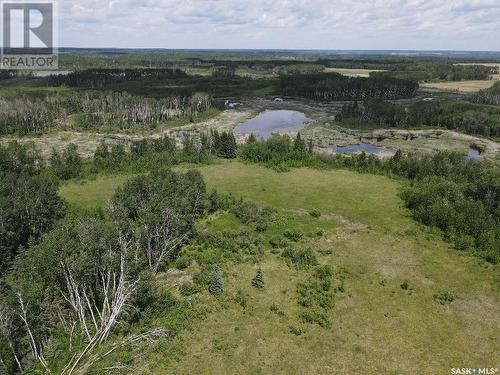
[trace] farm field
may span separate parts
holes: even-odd
[[[377,70],[363,69],[335,68],[325,68],[325,72],[334,72],[351,77],[369,77],[371,72],[380,72],[385,70]]]
[[[410,218],[399,197],[401,183],[384,177],[345,171],[321,171],[299,168],[285,174],[237,162],[229,162],[199,168],[209,187],[273,208],[287,219],[287,228],[309,230],[321,226],[325,234],[319,238],[304,237],[299,245],[312,248],[320,263],[330,265],[338,275],[343,275],[344,291],[335,294],[335,306],[328,313],[332,327],[325,328],[298,320],[297,283],[306,281],[310,272],[289,268],[279,256],[266,247],[260,265],[264,271],[266,287],[260,291],[251,287],[250,282],[257,267],[255,263],[227,263],[224,267],[226,293],[217,300],[204,292],[193,301],[198,310],[205,311],[204,318],[195,319],[169,343],[151,347],[141,346],[128,353],[119,351],[109,362],[127,360],[127,368],[135,373],[242,373],[328,374],[333,371],[375,374],[448,373],[451,366],[462,367],[474,363],[491,366],[499,360],[500,341],[495,332],[499,328],[498,269],[452,249],[438,235],[419,226]],[[101,206],[111,194],[112,188],[124,184],[125,176],[99,178],[85,183],[71,183],[61,188],[61,194],[71,205],[83,207]],[[238,222],[223,213],[208,217],[207,222],[218,230],[233,229]],[[177,291],[175,280],[190,278],[191,268],[158,278],[162,286]],[[454,303],[442,305],[436,302],[433,296],[444,290],[458,296]],[[264,236],[283,230],[279,222],[271,225]],[[245,309],[236,301],[240,293],[246,296],[247,302]],[[316,220],[307,213],[315,209],[322,213]]]
[[[448,82],[426,82],[421,84],[422,89],[430,90],[455,91],[467,93],[474,93],[492,87],[496,82],[500,81],[500,74],[495,74],[491,76],[491,79],[485,80],[454,81]],[[496,67],[500,67],[500,64],[492,63],[482,63],[477,65],[480,65]],[[470,65],[474,65],[476,64],[456,64],[465,66]]]

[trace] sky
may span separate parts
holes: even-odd
[[[386,49],[403,50],[451,50],[500,51],[500,0],[253,0],[59,0],[59,44],[63,47],[139,48],[232,49],[351,49],[374,50]]]

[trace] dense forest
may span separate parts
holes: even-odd
[[[180,69],[87,69],[89,70],[76,71],[65,74],[51,75],[46,79],[49,86],[64,86],[76,88],[98,88],[115,83],[142,80],[155,80],[159,81],[175,77],[186,77],[185,71]]]
[[[182,117],[194,118],[212,107],[212,100],[208,95],[198,94],[188,97],[167,97],[162,99],[146,98],[118,92],[82,91],[74,91],[69,93],[48,94],[44,96],[21,95],[16,97],[4,97],[0,104],[0,134],[10,134],[14,133],[23,134],[41,132],[52,128],[101,131],[106,129],[115,128],[122,129],[127,128],[150,129],[170,120]],[[73,121],[67,118],[73,114]]]
[[[356,102],[344,105],[340,113],[336,116],[336,120],[344,126],[354,128],[382,128],[386,127],[401,128],[412,128],[424,126],[436,126],[464,132],[468,134],[495,137],[500,136],[500,108],[492,106],[476,104],[463,101],[446,101],[442,100],[430,101],[420,101],[405,105],[381,100],[368,100],[361,102]]]
[[[369,98],[394,99],[411,97],[415,95],[418,88],[418,84],[414,82],[392,78],[375,76],[368,78],[350,78],[337,73],[323,73],[317,74],[282,75],[280,79],[281,83],[282,94],[286,96],[295,96],[324,101],[337,100],[349,100]]]
[[[500,82],[497,82],[491,87],[487,89],[483,90],[476,94],[472,97],[472,101],[475,102],[482,104],[499,105],[500,105]]]
[[[489,79],[492,74],[498,74],[498,68],[480,65],[460,65],[448,64],[437,62],[413,62],[406,64],[399,64],[391,66],[389,70],[385,72],[375,72],[371,74],[374,76],[383,76],[409,80],[416,81],[455,81],[478,80],[484,80]]]

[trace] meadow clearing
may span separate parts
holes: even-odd
[[[125,361],[127,370],[136,373],[215,374],[329,374],[333,373],[396,374],[448,374],[452,367],[495,366],[500,360],[500,341],[497,334],[500,327],[500,307],[498,296],[500,275],[497,267],[452,249],[438,234],[415,223],[398,196],[403,182],[385,177],[341,170],[325,171],[309,169],[295,169],[287,173],[278,173],[265,168],[233,161],[199,167],[209,188],[253,201],[259,205],[273,207],[282,218],[270,226],[263,235],[268,237],[287,228],[299,229],[306,233],[321,227],[323,236],[303,236],[298,245],[312,249],[320,264],[330,265],[342,283],[342,291],[335,294],[335,306],[327,313],[332,324],[328,329],[298,320],[297,284],[308,279],[310,271],[289,268],[280,256],[266,248],[261,262],[225,263],[224,268],[225,294],[217,299],[205,292],[195,297],[185,297],[204,315],[189,322],[188,326],[169,342],[151,346],[145,345],[117,352],[110,362]],[[72,182],[62,186],[59,193],[74,207],[89,208],[103,206],[115,188],[123,184],[128,176],[102,177],[86,182]],[[196,263],[184,270],[158,277],[163,286],[175,291],[179,286],[174,280],[189,280],[196,271]],[[218,213],[209,217],[205,224],[220,230],[236,228],[241,225],[230,213]],[[259,264],[263,269],[266,285],[262,290],[253,289],[250,282]],[[440,304],[435,296],[446,291],[455,297],[453,302]],[[321,211],[321,218],[308,215],[311,210]],[[245,309],[237,300],[245,295]]]

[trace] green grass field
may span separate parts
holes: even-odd
[[[335,295],[335,307],[327,313],[333,324],[328,329],[299,321],[296,294],[296,283],[306,280],[310,272],[290,269],[280,257],[266,249],[262,264],[267,287],[259,291],[249,285],[258,265],[249,263],[228,264],[224,266],[226,288],[224,296],[218,299],[204,293],[193,301],[206,313],[203,318],[195,319],[170,342],[151,346],[145,345],[117,354],[118,358],[127,358],[125,373],[156,374],[418,374],[449,374],[452,367],[498,367],[500,360],[500,305],[499,301],[500,275],[497,268],[452,249],[436,234],[416,224],[410,217],[398,195],[402,183],[388,178],[340,170],[330,171],[297,169],[285,174],[236,161],[199,168],[209,187],[251,200],[262,206],[272,206],[280,213],[291,217],[285,225],[304,230],[320,227],[326,232],[322,237],[306,237],[300,244],[313,249],[320,263],[330,265],[336,274],[345,276],[345,291]],[[126,182],[127,176],[97,178],[87,183],[70,183],[61,188],[61,195],[74,207],[101,207],[111,196],[115,188]],[[221,230],[239,226],[233,217],[223,215],[213,219],[212,227]],[[452,292],[457,298],[450,304],[440,305],[432,297],[439,292]],[[248,296],[248,306],[244,310],[235,300],[238,289]],[[307,214],[315,208],[323,215],[316,219]],[[268,232],[283,230],[283,224],[277,223]],[[279,314],[269,308],[274,302],[279,308]],[[401,288],[407,280],[409,288]]]

